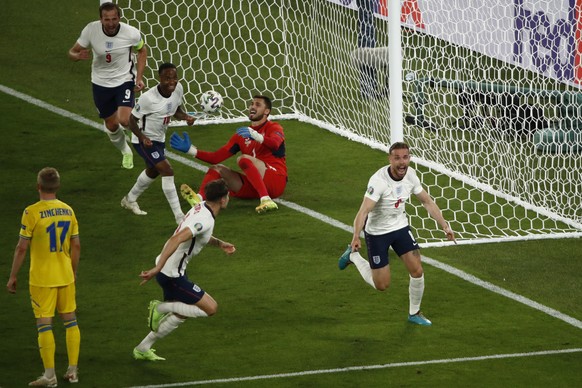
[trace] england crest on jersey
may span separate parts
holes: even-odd
[[[106,50],[110,50],[113,49],[113,42],[111,41],[106,41],[105,44]]]

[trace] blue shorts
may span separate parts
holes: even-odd
[[[146,147],[141,143],[133,143],[133,146],[136,151],[144,160],[148,168],[154,167],[157,164],[165,160],[166,160],[165,153],[165,144],[161,142],[153,141],[152,147]]]
[[[364,232],[368,253],[368,260],[372,269],[383,268],[389,264],[388,251],[389,247],[391,246],[399,257],[406,253],[420,248],[413,236],[409,226],[404,227],[404,228],[388,233],[381,235],[372,235]]]
[[[169,277],[160,272],[156,275],[156,279],[160,286],[162,287],[164,296],[164,301],[178,301],[186,304],[193,305],[197,303],[204,296],[205,292],[197,285],[189,281],[186,275],[181,277],[175,278]]]
[[[126,106],[132,108],[134,105],[134,100],[135,96],[134,91],[135,84],[133,81],[129,81],[119,86],[112,88],[104,87],[94,84],[93,84],[93,97],[95,105],[99,112],[99,117],[104,119],[114,114],[120,106]]]

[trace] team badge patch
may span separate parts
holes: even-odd
[[[374,264],[376,264],[376,265],[380,263],[380,256],[373,256],[372,261],[373,259]]]
[[[194,226],[194,227],[197,231],[201,231],[203,228],[202,224],[200,223],[196,223]]]
[[[154,159],[158,159],[160,156],[159,152],[156,151],[151,154]]]
[[[105,41],[105,46],[107,50],[111,50],[113,47],[113,42],[111,41],[107,41],[106,43]]]
[[[397,186],[395,191],[397,196],[400,196],[402,194],[402,190],[403,190],[402,186]]]
[[[371,195],[374,193],[374,188],[371,186],[369,186],[367,190],[367,192],[370,196]]]
[[[201,289],[198,285],[194,285],[193,288],[194,291],[196,292],[200,292],[201,290]]]
[[[139,103],[138,104],[137,103],[135,107],[136,111],[138,111],[139,112],[141,108]]]

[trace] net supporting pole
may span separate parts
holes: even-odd
[[[401,11],[400,4],[400,0],[389,0],[388,10],[389,24],[389,63],[390,113],[390,119],[391,143],[399,141],[403,141],[403,102],[402,79],[402,63],[401,40],[400,15]]]

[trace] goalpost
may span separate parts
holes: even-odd
[[[252,94],[269,93],[276,102],[273,119],[295,119],[307,122],[380,150],[386,150],[393,141],[402,138],[411,145],[414,164],[424,185],[444,212],[462,243],[472,243],[547,238],[582,237],[582,11],[579,0],[488,0],[465,2],[445,0],[186,0],[165,1],[120,0],[124,19],[141,30],[149,47],[149,66],[170,60],[182,70],[188,111],[197,111],[196,100],[201,93],[214,88],[226,98],[221,113],[205,122],[247,121],[243,113]],[[419,241],[425,246],[438,246],[443,242],[443,234],[420,206],[413,203],[408,212]],[[400,47],[390,47],[390,40],[402,42]],[[152,71],[149,87],[155,83]]]

